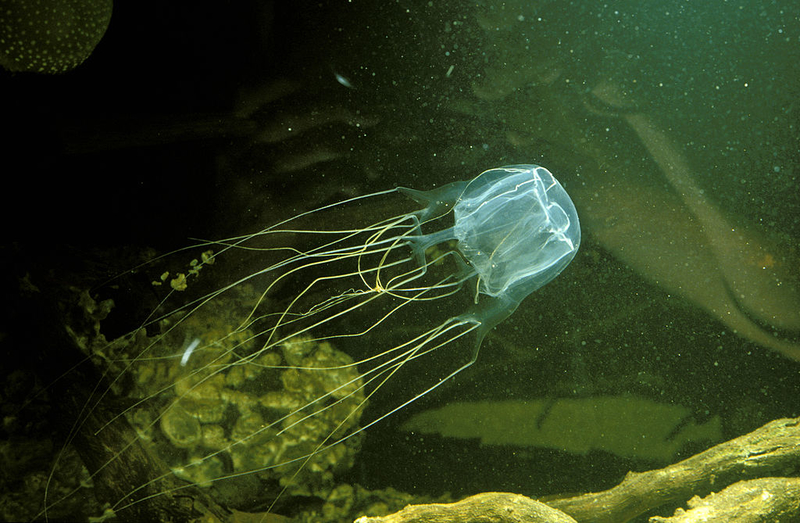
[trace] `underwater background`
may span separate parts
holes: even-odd
[[[102,287],[103,282],[149,257],[185,246],[191,238],[214,239],[249,233],[303,211],[339,200],[398,186],[427,190],[503,165],[532,162],[549,168],[573,197],[584,228],[580,253],[560,277],[527,298],[515,313],[487,336],[476,363],[456,378],[367,431],[353,466],[336,479],[376,490],[390,487],[415,495],[457,497],[484,491],[511,491],[534,497],[611,488],[629,472],[664,466],[775,419],[800,415],[800,351],[771,347],[759,340],[780,339],[783,347],[800,345],[799,271],[800,203],[800,7],[785,3],[748,1],[710,5],[682,1],[642,2],[512,1],[448,2],[399,0],[387,2],[234,2],[211,6],[185,2],[116,2],[106,33],[86,61],[62,75],[0,72],[4,125],[11,134],[3,146],[8,204],[3,207],[5,263],[60,286],[92,289],[94,299],[116,302],[100,330],[110,339],[136,328],[159,302],[137,289]],[[33,460],[6,465],[4,515],[26,514],[14,496],[38,489],[31,477],[44,472],[61,436],[29,393],[43,384],[34,365],[4,336],[2,373],[7,401],[2,453],[7,461],[21,442],[36,448]],[[710,281],[728,274],[714,262],[714,234],[657,159],[658,154],[688,169],[700,203],[766,247],[751,262],[766,278],[764,316],[748,309],[745,300],[732,298],[758,335],[737,334],[715,301],[729,298],[737,281],[725,281],[721,298]],[[675,146],[647,141],[629,117],[641,114]],[[374,338],[377,343],[403,334],[404,325],[387,323]],[[387,392],[419,390],[412,371]],[[369,403],[373,417],[390,408],[377,397]],[[652,446],[625,440],[633,432],[655,440]],[[363,216],[382,216],[388,210],[364,205]],[[666,252],[686,263],[666,269]],[[780,277],[786,300],[770,291]],[[452,421],[475,418],[466,428]],[[6,319],[4,334],[16,327]]]

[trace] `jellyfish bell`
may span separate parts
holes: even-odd
[[[424,246],[452,238],[458,241],[458,250],[467,264],[464,277],[475,280],[474,303],[479,306],[481,295],[485,295],[483,305],[459,317],[480,323],[478,346],[486,332],[513,313],[524,298],[554,279],[574,258],[580,243],[580,227],[576,209],[563,187],[546,168],[534,165],[513,165],[485,171],[469,182],[456,182],[434,192],[434,196],[401,187],[401,192],[426,205],[420,215],[425,218],[438,209],[452,205],[454,224],[451,228],[412,239]],[[418,257],[422,250],[417,248]]]
[[[335,473],[351,466],[364,430],[442,385],[474,362],[486,333],[514,312],[524,298],[555,278],[573,259],[581,242],[578,215],[566,191],[546,168],[534,165],[513,165],[485,171],[472,180],[452,183],[431,191],[397,188],[339,202],[300,214],[253,234],[202,243],[189,272],[171,278],[168,294],[185,296],[208,272],[241,269],[241,274],[224,274],[229,282],[193,298],[166,314],[155,313],[145,326],[159,326],[157,333],[145,336],[140,328],[125,347],[105,355],[114,392],[136,399],[124,413],[142,440],[165,460],[173,473],[191,485],[210,486],[233,480],[241,490],[246,477],[255,493],[269,491],[280,495],[325,495],[334,487]],[[361,205],[396,196],[420,208],[372,220]],[[394,389],[373,413],[367,405],[390,387],[412,366],[421,378],[409,389]],[[116,513],[138,502],[136,496],[128,495],[110,505]],[[252,511],[268,509],[275,502],[236,507]],[[437,360],[441,353],[456,357]]]

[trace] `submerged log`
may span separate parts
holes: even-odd
[[[707,521],[763,521],[796,520],[800,514],[800,478],[765,477],[790,473],[800,466],[800,418],[775,420],[748,434],[713,447],[690,458],[665,468],[639,473],[630,472],[620,484],[606,491],[553,500],[546,503],[553,511],[544,511],[543,504],[517,494],[503,493],[478,494],[453,504],[412,505],[392,515],[374,518],[362,517],[356,523],[412,523],[417,522],[446,523],[464,522],[486,523],[537,522],[622,523],[662,505],[689,500],[690,511],[680,511],[670,518],[651,518],[652,523],[688,523],[696,521],[701,513],[718,514],[718,518]],[[718,494],[708,495],[714,490],[723,490]]]
[[[800,478],[760,478],[735,483],[718,493],[713,493],[702,499],[698,496],[688,501],[689,510],[678,509],[672,517],[652,517],[649,523],[727,523],[733,521],[740,523],[758,523],[766,521],[800,521]]]
[[[569,514],[579,522],[622,523],[640,514],[668,503],[680,502],[697,495],[703,496],[743,479],[784,474],[796,468],[800,461],[800,418],[775,420],[748,434],[718,445],[678,463],[663,468],[640,473],[629,473],[620,485],[603,492],[586,494],[570,498],[555,500],[548,504]]]
[[[475,495],[455,503],[410,505],[398,512],[384,517],[361,517],[354,523],[575,523],[574,519],[559,511],[539,502],[518,494],[508,493],[490,492]]]

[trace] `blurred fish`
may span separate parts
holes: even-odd
[[[660,403],[648,399],[631,396],[599,396],[583,398],[540,399],[494,401],[462,402],[450,403],[440,408],[419,412],[403,424],[402,429],[424,434],[437,433],[447,437],[474,439],[479,438],[482,445],[526,446],[555,449],[579,455],[600,450],[625,458],[667,463],[688,444],[710,445],[722,439],[722,424],[720,416],[714,416],[704,422],[695,420],[690,409],[679,405]]]
[[[777,351],[800,362],[800,343],[778,337],[770,328],[755,322],[741,304],[750,303],[747,296],[736,298],[699,219],[692,214],[678,197],[640,185],[626,184],[601,185],[575,199],[580,205],[582,222],[603,247],[640,274],[665,290],[680,296],[705,310],[739,335],[757,344]],[[768,278],[761,281],[764,290],[775,287],[774,281]],[[786,309],[785,314],[792,315],[793,309]]]
[[[356,89],[355,85],[354,85],[350,79],[337,71],[332,69],[332,71],[337,82],[343,86],[349,89]]]
[[[688,161],[671,139],[649,116],[638,111],[619,114],[638,136],[674,190],[674,194],[629,183],[604,184],[593,187],[593,195],[587,196],[588,212],[583,214],[585,223],[591,223],[594,233],[605,247],[632,267],[664,288],[682,295],[708,311],[739,334],[763,346],[774,349],[795,360],[800,360],[800,343],[779,335],[800,333],[800,296],[795,275],[785,269],[793,264],[783,252],[764,235],[755,234],[746,227],[731,222],[704,194],[694,181]],[[591,93],[605,105],[619,108],[628,104],[619,87],[607,81],[601,81]]]

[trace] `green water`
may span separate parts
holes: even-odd
[[[595,398],[635,398],[657,410],[668,405],[692,414],[675,428],[675,435],[690,423],[720,423],[723,439],[735,437],[776,418],[799,415],[797,363],[737,333],[640,264],[635,266],[602,235],[607,216],[592,207],[597,192],[605,209],[620,204],[602,190],[631,184],[684,205],[640,139],[624,121],[626,107],[614,115],[592,113],[592,90],[606,80],[626,92],[629,102],[669,136],[707,200],[736,227],[749,227],[759,239],[770,239],[782,255],[769,262],[796,268],[800,230],[799,77],[800,8],[776,3],[615,2],[515,1],[449,2],[401,0],[364,5],[359,2],[326,3],[302,2],[295,7],[241,3],[236,13],[179,12],[163,6],[120,6],[94,56],[68,76],[46,80],[3,76],[15,93],[6,101],[17,136],[9,150],[24,160],[16,174],[27,186],[17,196],[58,228],[43,250],[41,229],[14,216],[14,237],[47,252],[47,265],[68,271],[66,243],[98,249],[101,267],[59,277],[62,282],[93,285],[137,262],[120,267],[114,247],[139,252],[152,245],[163,251],[183,247],[188,237],[217,238],[247,233],[324,203],[402,185],[424,190],[473,177],[485,169],[513,163],[536,163],[550,168],[588,218],[580,254],[560,277],[525,300],[513,316],[488,335],[474,367],[368,431],[354,467],[334,480],[432,495],[508,490],[533,496],[611,488],[630,470],[646,470],[664,463],[593,447],[585,452],[532,445],[479,445],[478,440],[415,434],[402,428],[413,415],[454,402],[519,402],[592,405]],[[113,297],[118,306],[101,328],[110,337],[136,327],[162,298],[146,285],[160,274],[143,274],[146,302],[124,285],[99,291],[98,298]],[[375,419],[396,405],[396,397],[413,395],[467,352],[453,351],[387,385],[386,396],[373,398],[364,416]],[[435,318],[460,314],[469,304],[469,295],[444,308],[408,310],[381,325],[370,341],[389,345]],[[289,79],[295,87],[259,106],[245,127],[231,118],[245,92]],[[353,223],[370,223],[399,211],[366,201],[354,210]],[[269,143],[256,135],[274,124],[309,125],[300,132]],[[712,444],[705,438],[670,454],[677,461]],[[648,215],[648,201],[628,195],[641,213],[624,216],[634,225]],[[319,148],[323,159],[293,170],[280,170]],[[324,119],[344,108],[366,125]],[[205,280],[210,288],[229,282],[223,269],[215,269],[220,282]],[[374,346],[365,343],[352,358],[364,358]],[[699,231],[675,219],[688,238]],[[349,78],[352,89],[336,82],[335,73]],[[141,41],[143,23],[155,36]],[[53,179],[53,171],[82,173]],[[796,342],[798,332],[780,333]],[[335,219],[348,224],[346,211]]]

